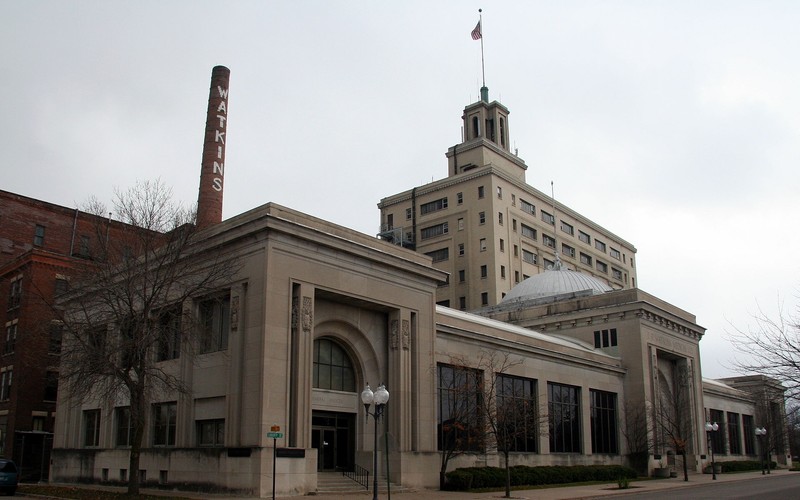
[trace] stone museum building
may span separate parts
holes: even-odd
[[[689,468],[698,472],[710,464],[705,422],[716,421],[720,429],[712,438],[717,460],[759,458],[754,425],[782,435],[783,397],[780,386],[760,377],[704,381],[698,344],[706,333],[694,315],[640,289],[635,264],[636,249],[631,243],[525,183],[526,163],[509,150],[509,110],[483,92],[481,101],[468,105],[463,111],[464,142],[447,149],[448,177],[380,200],[381,233],[375,238],[272,202],[221,221],[222,168],[204,167],[200,186],[198,251],[186,257],[193,266],[203,266],[212,254],[240,262],[239,270],[211,296],[196,296],[186,308],[202,324],[216,324],[213,338],[200,349],[181,347],[173,358],[162,361],[164,370],[180,374],[189,391],[157,394],[152,402],[139,475],[144,484],[231,491],[270,497],[274,480],[278,495],[301,495],[324,490],[329,473],[363,469],[372,472],[376,442],[379,478],[404,487],[438,487],[443,453],[457,441],[467,452],[447,462],[447,471],[461,466],[502,465],[502,457],[479,417],[487,387],[495,387],[494,397],[526,409],[514,428],[519,437],[509,459],[517,465],[627,464],[636,451],[648,473],[663,463],[680,468],[669,421],[680,420]],[[129,450],[124,429],[127,400],[79,400],[59,389],[51,473],[53,481],[126,482]],[[390,396],[378,426],[367,416],[359,395],[366,385],[384,384]],[[782,466],[792,463],[783,440],[769,440],[772,455]],[[631,429],[640,429],[647,438],[643,448],[630,440]],[[769,408],[771,421],[760,410],[762,402]],[[107,332],[114,335],[120,325],[109,324]],[[267,437],[279,427],[281,438]]]

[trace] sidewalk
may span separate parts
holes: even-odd
[[[525,490],[512,490],[511,495],[513,499],[559,500],[600,498],[607,496],[673,490],[714,482],[711,474],[690,473],[688,482],[684,481],[682,475],[676,478],[636,481],[630,483],[630,488],[623,490],[618,489],[616,482],[565,487],[553,487]],[[398,500],[482,500],[504,498],[504,491],[498,491],[480,493],[448,492],[431,489],[421,489],[400,493],[396,492],[392,495]],[[211,495],[193,492],[179,492],[142,488],[140,493],[161,496],[181,497],[190,499],[241,500],[252,500],[257,497],[234,496],[221,494]],[[717,474],[717,482],[725,482],[751,480],[768,480],[772,477],[794,473],[784,469],[772,470],[771,475],[762,475],[760,471],[725,474]],[[282,496],[275,497],[282,500],[310,498],[317,500],[364,500],[372,498],[372,493],[365,491],[360,493],[295,496],[290,497]],[[123,491],[122,487],[105,487],[72,485],[89,489],[100,489]],[[389,495],[382,493],[377,497],[382,500],[388,500]],[[272,498],[268,493],[264,498]]]

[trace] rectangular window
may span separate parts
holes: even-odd
[[[481,295],[481,302],[482,306],[484,306],[488,305],[488,292],[482,292]]]
[[[10,284],[8,304],[8,309],[10,310],[20,306],[21,301],[22,289],[22,278],[18,278],[11,281]]]
[[[55,371],[47,371],[45,377],[44,391],[43,398],[44,401],[50,401],[54,402],[57,401],[58,385],[58,380],[59,374]]]
[[[89,236],[82,235],[80,238],[79,254],[78,255],[82,257],[86,257],[90,256],[90,240]]]
[[[503,196],[502,191],[502,187],[499,186],[496,188],[497,192],[497,197],[498,199],[502,199]]]
[[[512,206],[516,206],[516,198],[515,194],[512,194],[511,197],[511,202]]]
[[[9,354],[14,352],[16,343],[17,335],[18,323],[11,323],[6,328],[6,336],[4,350],[4,354]]]
[[[91,410],[83,410],[83,425],[84,439],[83,441],[84,447],[95,447],[99,446],[100,422],[100,409],[95,409]]]
[[[572,247],[566,244],[562,244],[562,254],[569,257],[574,258],[575,256],[575,249]]]
[[[153,437],[153,446],[174,446],[176,441],[176,412],[177,406],[175,402],[161,403],[152,405]]]
[[[596,249],[602,251],[600,252],[605,252],[606,250],[606,244],[596,239],[595,240],[595,247]]]
[[[521,235],[535,241],[537,240],[537,233],[536,229],[526,225],[524,224],[525,223],[521,224]]]
[[[594,331],[594,340],[595,348],[604,348],[617,346],[617,330],[614,328],[608,329]]]
[[[487,250],[487,245],[486,238],[481,238],[479,241],[479,248],[481,252],[483,252]]]
[[[755,442],[755,432],[754,419],[752,415],[742,415],[744,443],[745,453],[748,455],[756,455]]]
[[[561,230],[566,233],[570,235],[574,235],[574,230],[573,226],[569,224],[562,220],[560,226]]]
[[[717,423],[719,427],[717,431],[710,431],[711,437],[711,443],[714,454],[725,454],[726,429],[725,428],[724,411],[711,409],[709,412],[710,422]]]
[[[0,377],[0,400],[9,400],[11,395],[12,384],[13,374],[13,370],[5,370]]]
[[[606,273],[608,272],[608,265],[605,263],[597,259],[596,264],[596,269],[601,272]]]
[[[228,339],[230,328],[230,294],[225,295],[212,298],[201,301],[199,305],[201,334],[201,352],[205,353],[219,351],[227,349],[228,345]]]
[[[541,220],[548,224],[553,225],[555,224],[555,221],[554,216],[542,210],[543,211],[540,211],[541,216]]]
[[[612,268],[612,276],[613,278],[621,281],[623,279],[623,275],[622,271],[615,268]]]
[[[548,259],[544,258],[546,259],[543,259],[544,267],[546,269],[553,269],[555,265],[554,261],[552,261]]]
[[[463,194],[462,192],[458,192],[456,195],[457,199],[457,204],[460,205],[463,203]]]
[[[433,262],[438,262],[445,261],[449,259],[449,247],[445,247],[440,249],[424,253],[431,257]]]
[[[460,282],[462,283],[466,281],[466,277],[465,276],[466,273],[464,269],[462,269],[458,271],[459,281]]]
[[[61,295],[65,293],[69,290],[69,283],[67,279],[63,278],[56,277],[54,285],[54,292],[56,296]]]
[[[739,414],[737,413],[728,412],[727,416],[728,432],[728,439],[730,451],[730,454],[741,454],[740,433],[740,421]]]
[[[423,240],[446,234],[448,233],[448,222],[443,222],[443,223],[421,229],[421,239]]]
[[[505,279],[506,277],[506,270],[505,266],[501,265],[500,269],[501,279]]]
[[[519,283],[520,281],[520,276],[519,271],[514,271],[515,279],[514,277],[515,283]]]
[[[516,219],[512,219],[512,229],[515,233],[517,230],[517,221]]]
[[[522,251],[522,257],[523,261],[532,264],[537,264],[537,255],[534,253],[527,250],[523,248]]]
[[[406,219],[409,220],[411,219],[413,214],[412,212],[412,208],[407,208],[406,211]]]
[[[49,341],[48,352],[54,354],[59,354],[61,351],[61,347],[63,332],[63,324],[56,322],[51,322],[48,329],[49,331]]]
[[[479,370],[468,368],[438,364],[438,400],[439,405],[437,429],[438,448],[440,451],[455,450],[479,452],[483,450],[485,432],[482,419],[482,383],[483,373]]]
[[[485,224],[486,219],[485,212],[481,211],[478,215],[479,215],[479,224]]]
[[[592,453],[617,454],[618,450],[617,419],[616,413],[617,397],[616,393],[590,389],[591,431]]]
[[[514,257],[518,257],[519,254],[518,249],[519,249],[518,245],[514,245],[513,250]]]
[[[548,382],[549,432],[550,449],[551,453],[581,453],[581,440],[580,425],[581,421],[580,410],[580,388],[568,385]]]
[[[486,265],[481,265],[480,268],[480,274],[481,278],[487,278],[488,274],[488,269]]]
[[[503,214],[502,212],[498,212],[498,223],[499,225],[503,225]]]
[[[525,212],[535,216],[535,206],[532,204],[520,198],[520,209]]]
[[[44,243],[45,231],[45,227],[37,224],[35,227],[34,241],[33,242],[34,246],[41,247]]]
[[[178,358],[180,354],[181,330],[181,310],[177,307],[162,311],[157,318],[158,337],[156,353],[156,361],[162,361],[169,360]]]
[[[225,423],[225,419],[213,419],[209,420],[196,420],[197,445],[201,447],[219,447],[224,446]]]
[[[460,256],[464,256],[465,254],[465,246],[463,243],[459,243],[458,246],[458,255]]]
[[[497,418],[499,440],[506,440],[504,448],[514,452],[525,452],[534,453],[538,452],[538,415],[536,383],[534,379],[498,374],[496,378],[497,404]]]
[[[591,239],[589,235],[579,230],[578,232],[579,240],[584,243],[589,244],[591,244]]]
[[[460,298],[459,296],[459,307],[461,310],[465,310],[466,308],[466,298],[465,296],[461,296]]]
[[[582,252],[580,254],[580,262],[585,265],[591,266],[592,264],[592,257]]]
[[[485,194],[484,186],[479,186],[478,189],[478,198],[480,199],[484,198]]]
[[[114,412],[115,414],[116,440],[116,447],[125,447],[130,446],[133,433],[133,430],[130,413],[130,407],[117,407]]]
[[[502,240],[501,238],[499,241],[499,248],[500,252],[504,252],[505,247],[503,238]]]
[[[425,203],[420,205],[420,214],[423,215],[445,209],[448,207],[448,200],[446,197],[440,199]]]
[[[543,234],[542,241],[542,243],[546,246],[551,248],[555,248],[555,239],[547,235]]]
[[[621,259],[621,255],[619,251],[620,250],[615,249],[612,247],[610,248],[609,249],[609,256],[613,258],[619,260]]]

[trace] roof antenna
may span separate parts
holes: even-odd
[[[559,257],[557,245],[557,239],[556,216],[556,207],[554,195],[554,184],[551,179],[551,194],[553,214],[553,226],[554,246],[555,262],[552,269],[558,271],[562,270],[562,263]]]

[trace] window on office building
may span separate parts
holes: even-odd
[[[582,252],[580,254],[580,262],[585,265],[591,266],[592,264],[592,257]]]
[[[580,406],[580,387],[550,382],[548,386],[548,409],[550,453],[581,453],[581,436],[580,429],[581,425]]]
[[[177,406],[175,402],[170,402],[166,403],[158,403],[152,405],[152,429],[153,433],[152,442],[153,446],[174,446],[176,442],[176,424]]]
[[[116,446],[121,447],[126,447],[131,445],[131,441],[133,434],[133,428],[130,413],[130,407],[117,407],[114,411],[115,424]]]
[[[458,192],[456,195],[457,199],[457,204],[460,205],[463,203],[463,194],[462,192]]]
[[[608,265],[605,263],[597,259],[596,264],[596,269],[601,272],[606,273],[608,272]]]
[[[612,268],[612,276],[613,278],[621,281],[623,279],[623,275],[622,271],[615,268]]]
[[[584,243],[589,244],[591,243],[591,239],[589,235],[588,234],[581,231],[578,231],[579,240]]]
[[[459,243],[458,246],[458,255],[460,256],[464,256],[465,254],[465,246],[463,243]]]
[[[224,446],[225,424],[225,419],[209,419],[207,420],[196,420],[196,435],[197,445],[201,447],[219,447]]]
[[[555,239],[551,237],[548,235],[543,234],[542,243],[546,246],[551,248],[555,248]]]
[[[100,424],[100,409],[83,410],[83,427],[84,437],[83,441],[84,447],[95,447],[99,446]]]
[[[420,205],[420,214],[424,215],[441,210],[448,208],[448,199],[445,197],[430,202],[424,203]]]
[[[485,212],[482,211],[478,213],[479,219],[479,224],[485,224],[486,219]]]
[[[715,454],[725,454],[725,448],[726,434],[725,427],[724,412],[721,410],[710,409],[709,412],[710,422],[717,423],[719,427],[718,431],[710,432],[712,449]]]
[[[562,254],[569,257],[574,258],[575,256],[575,249],[572,247],[566,244],[562,244]]]
[[[541,216],[541,220],[548,224],[553,225],[555,224],[555,221],[554,216],[542,210],[540,212]]]
[[[603,348],[616,346],[618,345],[617,332],[618,331],[614,328],[608,329],[598,330],[594,331],[594,342],[595,348]]]
[[[462,269],[458,271],[459,281],[460,282],[462,283],[466,281],[465,275],[465,271],[466,270]]]
[[[486,278],[488,275],[488,270],[487,265],[481,265],[480,268],[480,274],[481,278]]]
[[[45,231],[45,227],[37,224],[35,227],[34,238],[33,242],[34,246],[41,247],[44,243]]]
[[[562,220],[560,226],[561,230],[566,233],[570,235],[574,235],[574,230],[573,226]]]
[[[482,292],[481,295],[481,305],[484,306],[488,305],[488,292]]]
[[[536,229],[533,228],[524,224],[521,224],[521,235],[535,241],[537,238],[537,233]]]
[[[600,252],[605,252],[606,250],[606,244],[596,239],[595,240],[595,247],[596,249],[602,251]]]
[[[201,336],[201,346],[200,352],[205,353],[226,350],[228,346],[228,340],[230,328],[230,293],[202,300],[199,304]]]
[[[620,251],[612,247],[610,248],[609,249],[609,256],[620,261],[621,257]]]
[[[420,238],[423,240],[446,234],[448,233],[448,222],[444,222],[433,226],[422,228],[420,234]]]
[[[485,433],[483,422],[483,397],[482,386],[483,372],[479,370],[442,364],[438,364],[437,368],[438,400],[439,405],[437,429],[438,450],[455,450],[457,445],[459,450],[478,452],[483,450]]]
[[[527,250],[523,248],[522,251],[522,257],[523,261],[524,261],[531,264],[537,264],[537,255],[534,253]]]
[[[484,186],[479,186],[478,189],[478,198],[480,199],[484,198],[485,194]]]
[[[534,453],[538,452],[538,437],[539,433],[536,380],[528,378],[499,374],[496,378],[498,430],[500,436],[507,436],[508,451]]]
[[[740,416],[738,413],[728,412],[727,417],[728,440],[729,444],[730,454],[741,454],[740,429]]]
[[[499,225],[503,225],[503,214],[502,212],[498,212],[498,223]]]
[[[592,454],[618,454],[618,435],[617,431],[618,425],[616,413],[617,399],[616,393],[590,389],[590,405],[591,417],[590,421],[591,429]]]
[[[499,186],[496,188],[497,192],[497,197],[498,199],[502,199],[503,195],[502,191],[502,187]]]
[[[481,252],[486,251],[487,249],[487,245],[486,238],[481,238],[479,241],[479,248]]]
[[[532,204],[520,198],[520,209],[525,212],[535,216],[535,206]]]

